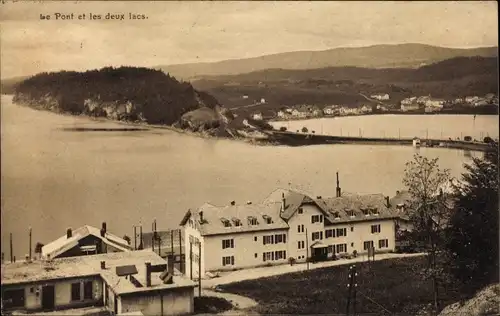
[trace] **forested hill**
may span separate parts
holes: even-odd
[[[176,122],[187,112],[203,107],[214,109],[218,104],[217,100],[209,94],[197,91],[188,82],[180,82],[162,71],[145,68],[129,67],[123,67],[117,68],[107,67],[102,69],[83,72],[66,71],[38,74],[23,81],[17,85],[15,91],[14,102],[58,112],[96,116],[129,121],[141,121],[153,124],[172,124]]]

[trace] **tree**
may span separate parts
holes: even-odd
[[[499,255],[498,224],[499,216],[498,193],[498,143],[494,142],[492,152],[486,152],[484,158],[473,158],[472,163],[463,165],[467,171],[461,175],[463,184],[459,189],[456,197],[457,201],[455,210],[450,221],[449,238],[447,248],[452,257],[450,264],[453,274],[466,285],[465,288],[474,291],[492,282],[498,282]]]
[[[303,127],[302,130],[303,133],[307,133],[308,131],[309,130],[305,127]]]
[[[444,259],[437,257],[445,253],[441,251],[444,247],[444,225],[448,219],[450,211],[443,193],[442,189],[450,180],[450,175],[449,170],[440,170],[437,158],[429,159],[418,154],[415,154],[414,159],[406,164],[404,175],[403,182],[411,196],[411,206],[408,214],[416,234],[424,241],[425,239],[424,248],[428,255],[428,265],[423,275],[432,281],[434,296],[434,308],[437,313],[439,310],[439,287],[440,283],[444,278]]]

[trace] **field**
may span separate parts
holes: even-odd
[[[308,271],[288,274],[267,278],[239,282],[225,285],[221,285],[222,290],[255,299],[259,304],[254,311],[260,314],[345,314],[347,301],[348,266],[338,266]],[[424,280],[418,275],[419,269],[425,266],[425,257],[375,261],[370,268],[368,263],[358,264],[356,311],[360,314],[387,315],[391,314],[414,315],[425,306],[431,305],[433,298],[432,285],[429,280]],[[464,297],[457,289],[445,288],[440,288],[440,295],[442,307],[455,302]]]

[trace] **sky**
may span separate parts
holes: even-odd
[[[323,50],[338,47],[367,46],[377,44],[421,43],[439,46],[460,48],[498,46],[497,1],[474,1],[384,2],[367,1],[345,2],[266,2],[216,2],[131,1],[17,2],[7,2],[0,4],[0,22],[1,78],[29,75],[44,71],[95,69],[106,66],[151,66],[214,61],[251,57],[283,52],[305,50]],[[104,20],[106,13],[125,15],[126,20]],[[55,13],[74,14],[72,20],[55,20]],[[128,13],[147,15],[147,20],[128,20]],[[102,16],[102,20],[89,20],[89,13]],[[40,20],[40,14],[50,15],[51,20]],[[85,13],[85,19],[78,20],[78,16]]]

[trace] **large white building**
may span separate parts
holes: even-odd
[[[260,203],[256,204],[247,203],[239,205],[233,202],[226,206],[215,206],[207,203],[196,210],[186,212],[181,224],[185,232],[186,266],[186,275],[196,279],[200,270],[202,278],[208,272],[286,263],[292,258],[299,262],[310,258],[314,260],[325,260],[335,255],[339,256],[357,253],[366,253],[371,246],[378,252],[394,251],[395,246],[395,223],[398,215],[394,207],[388,207],[389,199],[381,194],[359,195],[340,195],[340,187],[338,196],[331,198],[311,197],[295,191],[280,189],[276,190]]]

